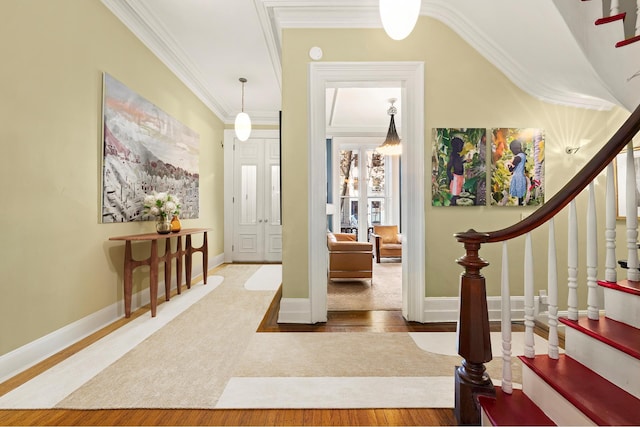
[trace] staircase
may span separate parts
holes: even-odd
[[[596,72],[620,104],[630,111],[640,104],[640,15],[638,11],[640,7],[640,1],[636,0],[554,0],[554,4],[564,19],[579,45]],[[609,13],[602,14],[605,7]]]
[[[556,5],[596,71],[622,105],[634,111],[627,121],[582,170],[553,197],[529,217],[507,228],[490,232],[469,231],[456,234],[456,239],[464,245],[466,254],[457,261],[464,269],[460,285],[460,319],[458,323],[458,350],[464,361],[455,371],[455,415],[460,425],[640,425],[640,263],[638,259],[638,206],[633,138],[640,132],[640,0],[633,0],[636,27],[631,34],[625,34],[622,22],[626,15],[620,12],[619,0],[605,0],[611,3],[610,15],[601,19],[603,4],[596,0],[579,1],[555,0]],[[479,254],[482,244],[502,242],[502,350],[503,368],[500,388],[496,390],[483,365],[493,358],[491,351],[485,280],[480,271],[489,264]],[[522,389],[512,383],[510,287],[509,283],[507,242],[525,235],[524,281],[525,343],[524,356],[519,356],[522,366]],[[534,311],[534,289],[531,232],[545,225],[549,229],[547,271],[549,345],[548,354],[536,355],[533,347]],[[626,280],[618,280],[616,244],[616,196],[613,161],[626,146],[626,163],[626,217],[625,247],[627,258]],[[568,204],[568,271],[568,298],[566,315],[558,317],[558,295],[554,219]],[[582,283],[578,283],[578,225],[575,198],[589,186],[586,215],[586,245],[587,307],[579,310],[577,289]],[[594,179],[606,168],[605,223],[606,259],[604,263],[604,280],[598,280],[598,246]],[[558,326],[565,329],[565,353],[558,348]],[[599,305],[598,294],[604,295],[604,311]]]
[[[566,353],[554,359],[546,355],[537,355],[532,358],[520,356],[523,366],[523,388],[510,394],[500,391],[495,398],[484,396],[478,397],[482,412],[482,425],[640,425],[640,328],[631,325],[640,312],[640,289],[637,282],[631,287],[607,282],[600,282],[609,292],[629,295],[623,309],[626,313],[621,321],[614,320],[606,315],[600,316],[598,320],[592,320],[585,317],[575,321],[561,317],[560,322],[566,326],[565,345]]]

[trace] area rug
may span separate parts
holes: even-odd
[[[400,310],[402,306],[402,264],[398,262],[385,262],[373,263],[373,278],[364,280],[329,280],[327,288],[327,306],[330,311],[377,310]]]
[[[47,377],[47,372],[31,381],[31,396],[24,394],[22,399],[6,399],[12,392],[0,398],[4,408],[43,408],[99,409],[134,408],[336,408],[453,407],[453,371],[461,361],[455,353],[454,332],[432,337],[418,333],[256,333],[258,326],[276,291],[252,291],[245,288],[247,282],[261,267],[257,265],[228,265],[216,272],[223,280],[178,315],[106,366],[91,374],[83,373],[78,367],[104,364],[99,351],[81,351],[78,355],[81,365],[69,365],[57,372],[58,377]],[[494,349],[494,360],[486,366],[494,379],[501,378],[501,359]],[[60,392],[48,401],[38,400],[36,396],[63,387],[67,382],[74,385],[64,393]],[[521,369],[518,359],[514,357],[512,363],[514,383],[520,383]],[[170,308],[175,301],[159,305],[158,317],[162,316],[161,307]],[[133,328],[140,330],[148,329],[147,323]],[[207,287],[196,286],[184,294]],[[100,351],[108,353],[112,350],[108,345]]]

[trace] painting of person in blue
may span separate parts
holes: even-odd
[[[525,173],[526,156],[522,149],[522,143],[518,140],[513,140],[510,144],[510,149],[514,155],[513,160],[509,166],[509,170],[512,174],[509,192],[511,196],[518,198],[518,205],[523,206],[527,188],[527,180]]]

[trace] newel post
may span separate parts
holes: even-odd
[[[490,395],[495,396],[495,390],[489,376],[486,372],[484,364],[492,360],[489,323],[485,279],[479,271],[490,264],[478,256],[481,244],[487,241],[488,235],[471,230],[464,233],[456,233],[455,238],[463,244],[467,253],[456,261],[466,270],[461,274],[460,285],[460,310],[457,328],[458,340],[458,354],[463,358],[462,365],[455,368],[455,414],[459,425],[479,425],[481,421],[480,409],[475,398],[478,394]]]

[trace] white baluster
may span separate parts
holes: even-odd
[[[527,233],[525,241],[524,264],[524,322],[525,326],[524,349],[524,356],[528,358],[533,358],[535,355],[534,342],[534,334],[533,330],[534,326],[534,285],[533,262],[533,253],[532,248],[531,233]]]
[[[611,17],[620,13],[619,0],[611,0],[610,15]]]
[[[557,329],[558,323],[558,295],[557,272],[557,263],[555,237],[554,217],[549,222],[548,263],[548,277],[547,281],[548,301],[548,323],[549,327],[548,346],[548,356],[553,359],[558,359],[559,352],[558,347],[559,346]]]
[[[609,282],[617,282],[617,273],[616,268],[617,264],[616,255],[616,205],[613,162],[607,166],[606,182],[605,215],[605,230],[606,250],[605,273],[605,280]]]
[[[578,308],[577,285],[578,251],[578,236],[577,215],[575,199],[570,202],[569,208],[568,229],[568,318],[572,320],[578,320]]]
[[[627,279],[633,281],[639,281],[640,275],[638,269],[638,252],[637,241],[638,235],[637,202],[635,164],[633,150],[633,142],[630,142],[627,147],[627,160],[626,164],[627,168],[626,181],[626,221],[627,247],[628,251],[627,260]]]
[[[502,265],[501,288],[501,306],[502,310],[501,321],[502,345],[502,383],[501,387],[504,392],[508,394],[512,394],[512,370],[511,363],[512,355],[511,348],[512,344],[511,327],[511,314],[510,295],[508,267],[508,255],[507,244],[505,240],[502,246]]]
[[[586,232],[587,246],[587,284],[588,288],[587,303],[587,314],[589,319],[596,320],[599,318],[599,313],[597,291],[598,286],[597,281],[597,221],[595,197],[595,185],[593,181],[589,184],[589,201],[587,211],[587,228]]]

